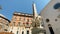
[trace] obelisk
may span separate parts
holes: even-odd
[[[32,25],[33,29],[32,30],[32,34],[44,34],[44,30],[45,31],[42,26],[41,24],[42,22],[42,17],[38,15],[35,3],[32,4],[33,10],[33,16]]]

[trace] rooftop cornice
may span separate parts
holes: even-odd
[[[6,20],[10,23],[10,22],[11,21],[6,18],[2,16],[0,16],[0,18],[2,18]]]
[[[32,17],[33,17],[33,14],[24,13],[20,12],[14,12],[13,16],[14,15],[21,16]]]

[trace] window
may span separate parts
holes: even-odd
[[[18,30],[17,33],[18,34]]]
[[[29,25],[28,21],[26,24]]]
[[[46,22],[49,22],[49,19],[46,19]]]
[[[27,19],[27,22],[29,22],[29,19]]]
[[[9,30],[5,29],[3,30],[7,31]]]
[[[15,22],[13,22],[13,23],[15,27]]]
[[[21,17],[18,19],[21,20]]]
[[[18,26],[20,26],[20,22],[18,22]]]
[[[27,34],[29,34],[29,30],[27,30]]]
[[[54,5],[54,9],[56,9],[60,8],[60,3],[58,3]]]
[[[24,31],[22,31],[22,34],[24,34]]]
[[[53,27],[52,29],[51,24],[48,24],[48,28],[49,28],[51,34],[54,34]]]
[[[49,27],[50,33],[53,34],[54,34],[54,32],[52,28],[53,27]]]

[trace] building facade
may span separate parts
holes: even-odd
[[[4,16],[1,14],[0,15],[0,32],[8,32],[8,29],[10,21]]]
[[[44,26],[45,24],[46,34],[60,34],[60,25],[59,27],[60,23],[60,0],[51,0],[41,12],[40,14],[43,18]]]
[[[16,11],[13,15],[10,25],[10,32],[13,32],[15,34],[31,34],[31,31],[32,27],[31,25],[32,21],[32,17],[34,17],[30,14],[23,13],[17,12]]]

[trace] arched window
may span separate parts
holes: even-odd
[[[24,31],[22,31],[22,34],[24,34]]]
[[[29,34],[29,30],[27,30],[27,34]]]
[[[60,8],[60,3],[58,3],[54,5],[54,9],[56,9]]]
[[[17,33],[18,34],[18,30]]]

